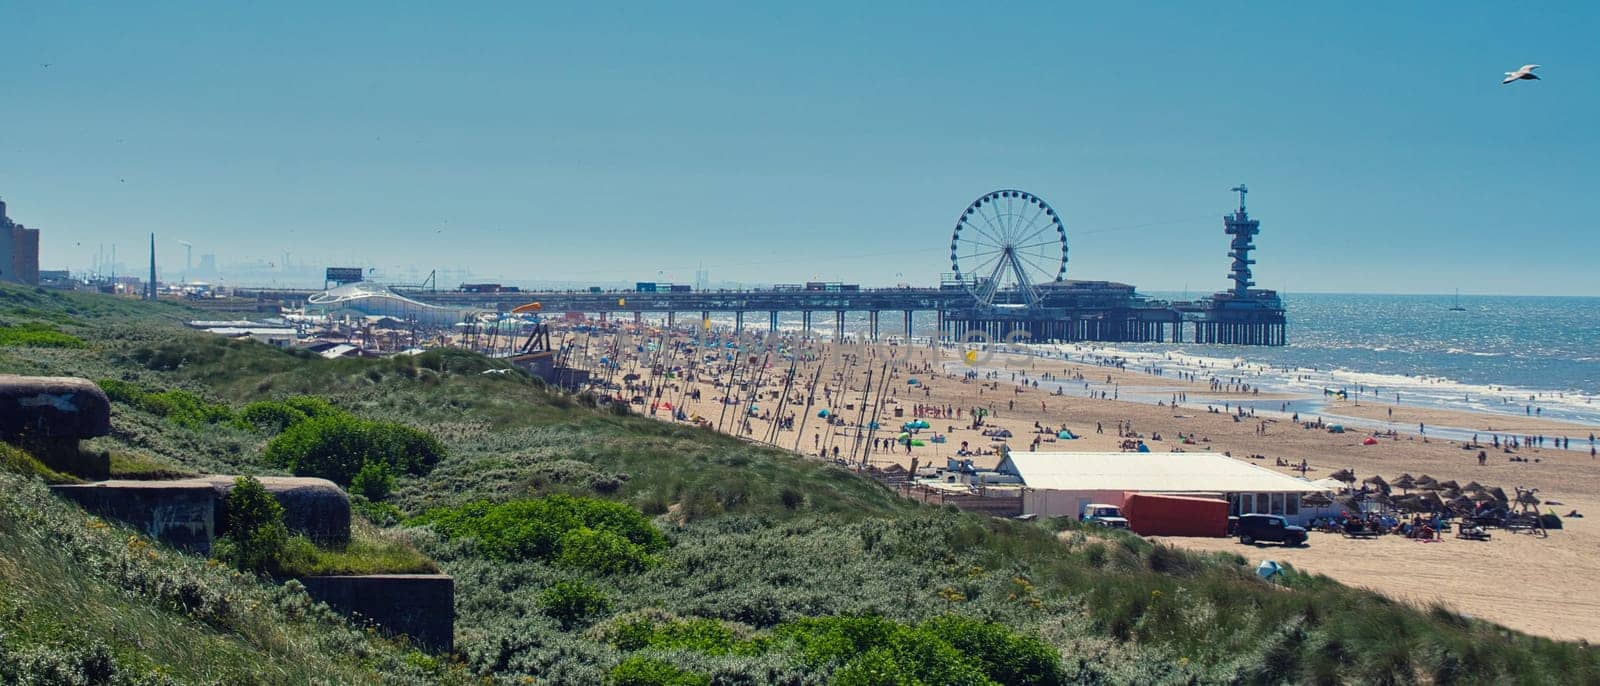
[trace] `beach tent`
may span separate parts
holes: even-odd
[[[827,409],[822,409],[816,414],[820,418],[826,418],[830,416],[831,412]]]
[[[926,420],[920,419],[916,419],[909,423],[914,428],[923,429],[930,428],[930,424]]]
[[[1141,442],[1139,443],[1137,448],[1137,452],[1142,453],[1150,453],[1151,451],[1149,446]]]
[[[1328,432],[1332,433],[1341,434],[1345,432],[1345,428],[1341,425],[1338,424],[1328,425]]]
[[[1072,440],[1078,438],[1071,431],[1063,429],[1057,433],[1057,438],[1062,439]]]
[[[1370,446],[1375,445],[1379,442],[1374,438],[1370,436],[1365,438],[1362,442],[1363,445]]]
[[[1264,580],[1271,581],[1284,575],[1283,567],[1275,561],[1271,560],[1264,560],[1256,567],[1256,574]]]
[[[910,378],[906,381],[908,385],[918,385],[919,383],[918,379],[914,378]]]

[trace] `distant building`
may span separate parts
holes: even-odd
[[[6,203],[0,199],[0,281],[5,281],[30,285],[39,285],[39,230],[31,229],[14,222],[6,215]]]

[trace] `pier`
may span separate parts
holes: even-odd
[[[932,313],[937,323],[937,337],[944,341],[1047,342],[1178,342],[1279,347],[1287,343],[1284,307],[1276,291],[1253,288],[1250,253],[1260,222],[1249,217],[1244,206],[1245,187],[1240,185],[1240,208],[1223,218],[1230,245],[1232,288],[1198,300],[1170,301],[1142,297],[1131,284],[1066,279],[1066,233],[1056,212],[1038,196],[1015,190],[994,191],[973,202],[961,216],[951,239],[951,269],[936,287],[863,288],[853,284],[819,282],[748,290],[692,290],[682,285],[660,289],[653,283],[642,283],[634,290],[522,290],[470,283],[457,290],[392,289],[397,294],[426,304],[503,312],[537,301],[545,314],[578,313],[603,317],[661,317],[672,327],[683,314],[706,320],[713,314],[733,315],[735,329],[743,331],[754,321],[775,332],[781,313],[800,313],[804,331],[831,318],[835,337],[842,339],[847,313],[865,313],[868,339],[929,334],[912,328],[915,313]],[[267,302],[304,303],[319,291],[239,288],[234,294]]]

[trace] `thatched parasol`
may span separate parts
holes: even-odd
[[[1328,478],[1330,478],[1343,483],[1352,484],[1357,480],[1355,474],[1349,469],[1341,469],[1330,474]]]
[[[1479,502],[1495,501],[1495,497],[1488,493],[1480,490],[1472,493],[1469,497],[1472,501]]]
[[[1376,490],[1387,493],[1390,489],[1390,485],[1380,475],[1375,475],[1363,480],[1362,483],[1374,486]]]
[[[1398,509],[1407,512],[1422,512],[1428,510],[1427,506],[1419,496],[1415,495],[1407,495],[1394,499],[1394,506]]]
[[[1313,492],[1301,497],[1302,504],[1320,508],[1333,504],[1333,499],[1321,492]]]
[[[1458,496],[1447,503],[1449,507],[1460,512],[1470,512],[1474,510],[1474,503],[1472,499],[1465,496]]]
[[[1458,491],[1462,490],[1460,485],[1454,480],[1447,480],[1449,481],[1438,482],[1437,485],[1440,490],[1453,491]]]
[[[1462,487],[1462,490],[1470,492],[1481,492],[1485,490],[1485,487],[1475,481],[1471,481],[1466,486]]]
[[[1509,501],[1509,499],[1505,491],[1499,487],[1495,487],[1486,491],[1496,500],[1500,502],[1505,503]]]
[[[1407,473],[1403,473],[1392,482],[1391,486],[1401,488],[1403,492],[1409,492],[1409,490],[1416,488],[1417,484],[1415,479]]]
[[[1424,474],[1416,479],[1417,487],[1428,490],[1439,490],[1440,486],[1439,482],[1431,476]]]
[[[1418,493],[1418,498],[1422,501],[1429,511],[1437,512],[1445,509],[1445,503],[1436,492],[1428,492]]]

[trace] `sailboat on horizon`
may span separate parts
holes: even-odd
[[[1449,308],[1449,311],[1455,311],[1462,312],[1466,311],[1466,308],[1460,305],[1459,296],[1459,289],[1456,289],[1453,305]]]

